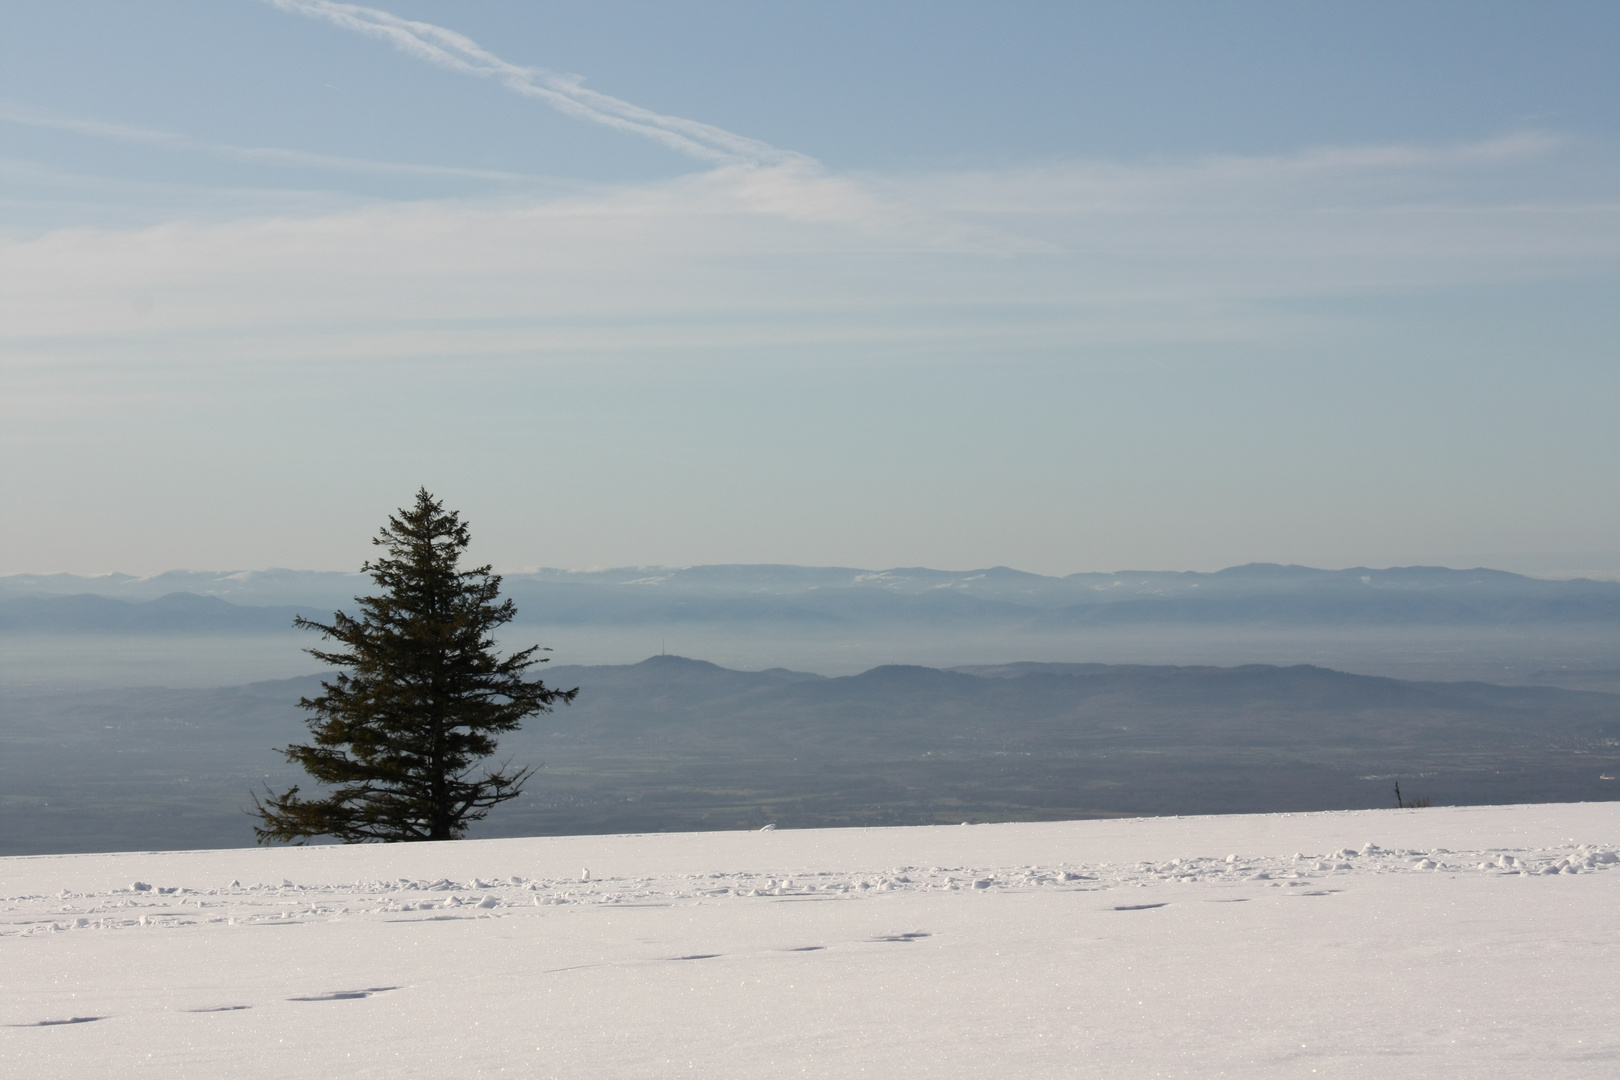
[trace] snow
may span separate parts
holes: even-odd
[[[1426,1077],[1613,1076],[1620,1070],[1620,803],[907,828],[541,838],[410,845],[0,858],[0,1073],[33,1079],[118,1073],[127,1077],[643,1077],[672,1075],[1358,1077],[1387,1072]]]

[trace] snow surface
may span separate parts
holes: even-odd
[[[448,1077],[877,1076],[1608,1077],[1620,1072],[1620,803],[880,829],[542,838],[411,845],[0,858],[0,1072],[9,1077]]]

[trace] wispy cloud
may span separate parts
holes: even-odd
[[[697,160],[724,165],[764,165],[813,164],[812,158],[694,120],[662,114],[584,87],[582,77],[514,63],[498,57],[464,35],[434,24],[404,19],[380,9],[321,0],[265,0],[281,10],[323,20],[354,32],[385,41],[405,53],[444,68],[477,77],[492,78],[514,92],[543,102],[567,115],[650,139]]]
[[[533,182],[538,177],[503,171],[376,160],[274,147],[248,147],[210,142],[167,131],[61,114],[15,102],[0,101],[0,122],[67,132],[87,137],[209,155],[240,162],[307,169],[511,182]]]
[[[864,342],[874,348],[1059,349],[1082,342],[1261,339],[1296,331],[1282,301],[1477,285],[1594,272],[1620,262],[1620,204],[1545,184],[1560,155],[1529,140],[1512,153],[1496,142],[1459,147],[1309,151],[1292,158],[1224,158],[1129,167],[1105,162],[979,172],[878,176],[806,175],[792,168],[721,167],[654,183],[584,188],[543,197],[378,203],[317,214],[274,212],[227,222],[190,219],[143,230],[76,229],[0,240],[0,316],[13,358],[73,350],[99,336],[189,334],[233,337],[238,357],[301,339],[300,352],[377,356],[728,348],[796,348],[814,342]]]
[[[662,186],[611,188],[599,206],[620,214],[663,212],[674,202],[682,204],[682,212],[744,213],[856,225],[887,245],[974,250],[996,254],[1042,249],[1043,242],[960,221],[954,222],[880,194],[874,186],[855,178],[832,175],[809,158],[791,157],[773,166],[733,160]],[[506,171],[374,160],[274,147],[251,147],[211,142],[168,131],[60,113],[0,99],[0,124],[14,124],[184,153],[200,153],[237,162],[292,168],[488,181],[553,191],[579,190],[590,186]],[[262,189],[238,191],[237,205],[258,195],[266,213],[282,213],[288,201]],[[50,187],[81,186],[88,178],[53,172]],[[101,181],[100,186],[110,189],[138,187],[132,181]],[[6,167],[40,169],[30,163],[6,161]],[[230,189],[219,188],[211,202],[230,193]]]

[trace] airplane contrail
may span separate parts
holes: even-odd
[[[379,9],[327,0],[264,0],[281,10],[326,21],[348,30],[388,42],[400,51],[444,68],[479,77],[494,78],[513,92],[540,100],[567,115],[651,139],[692,158],[718,164],[747,164],[760,165],[813,164],[812,158],[693,120],[661,114],[582,86],[582,78],[533,66],[516,65],[491,53],[466,36],[438,25],[405,19]]]

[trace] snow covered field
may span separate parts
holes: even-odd
[[[912,828],[545,838],[414,845],[0,858],[0,1072],[13,1077],[447,1077],[876,1076],[1607,1077],[1620,1073],[1620,803]]]

